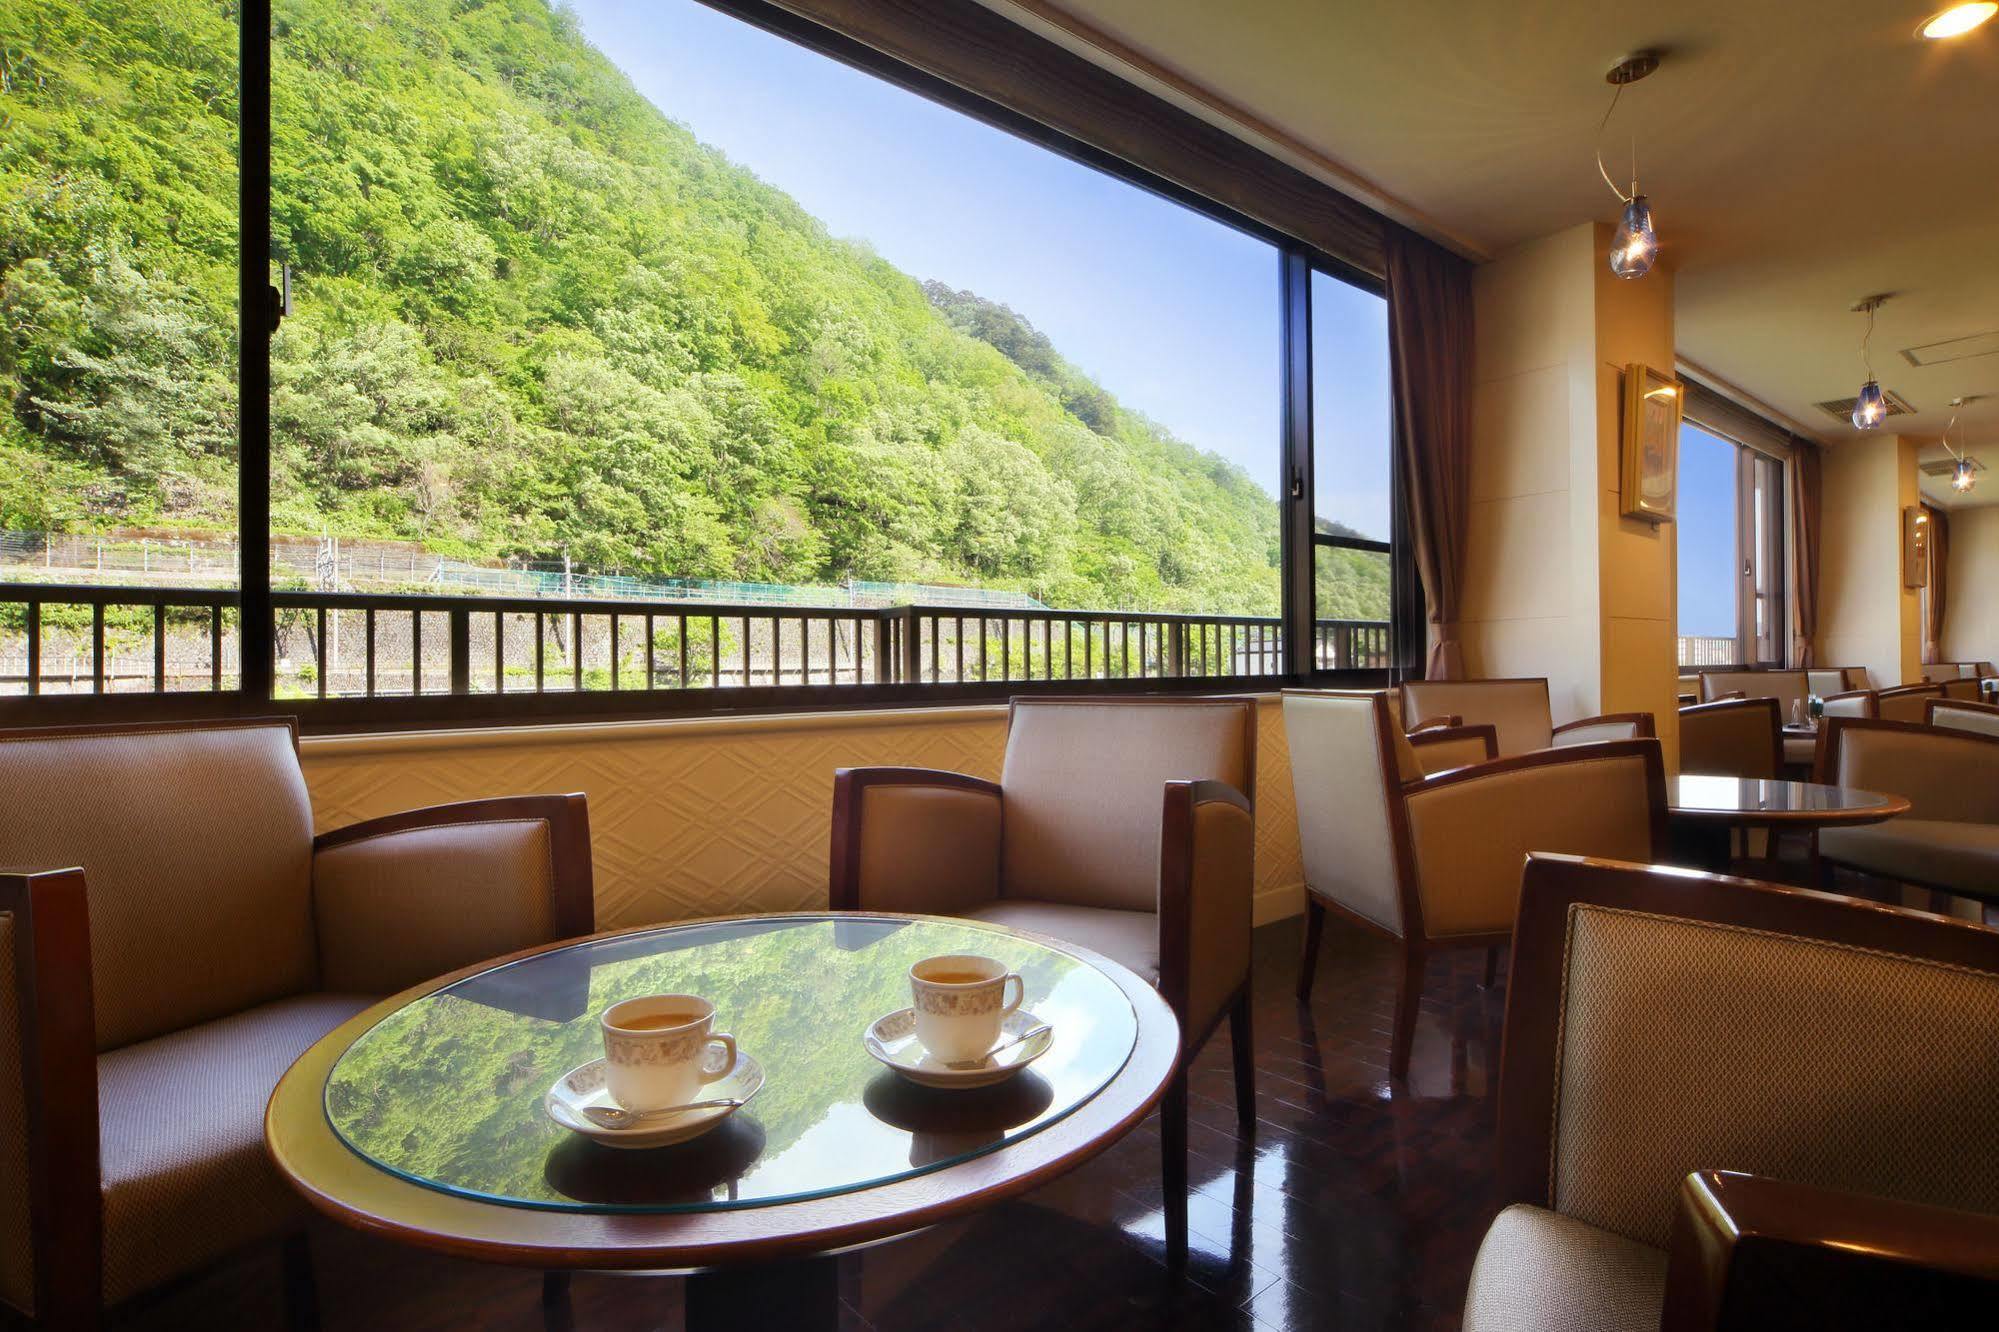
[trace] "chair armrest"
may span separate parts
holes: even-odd
[[[387,834],[467,824],[541,819],[548,824],[552,870],[554,923],[557,940],[595,933],[593,861],[586,795],[579,793],[488,798],[413,809],[383,816],[319,834],[314,839],[314,856],[327,849]]]
[[[102,1224],[99,1164],[97,1058],[87,897],[83,870],[0,871],[0,1066],[0,1105],[20,1113],[0,1116],[24,1127],[26,1178],[7,1181],[4,1191],[23,1190],[26,1196],[0,1197],[10,1219],[26,1214],[33,1289],[12,1294],[32,1301],[34,1316],[45,1326],[94,1325],[100,1302]]]
[[[1427,718],[1417,722],[1407,728],[1407,733],[1413,735],[1422,732],[1438,729],[1456,727],[1464,724],[1461,715],[1449,714]]]
[[[1233,786],[1217,780],[1178,780],[1165,783],[1161,830],[1159,906],[1160,992],[1181,1022],[1183,1053],[1197,1050],[1250,980],[1254,885],[1254,816],[1251,801]]]
[[[965,774],[918,768],[875,767],[835,770],[829,876],[829,901],[833,910],[880,910],[954,915],[998,896],[1002,793],[999,784]]]
[[[322,987],[343,992],[386,993],[486,958],[595,931],[594,894],[587,802],[582,794],[483,799],[396,813],[321,834],[314,838],[313,901]]]
[[[1555,726],[1552,730],[1553,742],[1557,747],[1604,741],[1655,737],[1654,717],[1648,712],[1626,712],[1589,717]]]
[[[1662,1329],[1666,1332],[1803,1327],[1839,1330],[1957,1326],[1966,1310],[1999,1308],[1999,1216],[1907,1203],[1734,1172],[1697,1171],[1683,1181],[1671,1236]]]
[[[1428,775],[1497,758],[1496,726],[1490,724],[1451,724],[1411,733],[1407,738],[1418,759],[1423,775]]]

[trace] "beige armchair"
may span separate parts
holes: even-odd
[[[1702,702],[1716,701],[1728,696],[1775,699],[1778,705],[1780,726],[1805,716],[1812,690],[1805,670],[1758,670],[1719,669],[1702,671],[1700,675]],[[1781,736],[1783,760],[1788,765],[1809,766],[1814,760],[1815,740],[1808,736]]]
[[[1841,718],[1827,724],[1817,777],[1821,782],[1901,795],[1912,801],[1909,813],[1879,824],[1821,829],[1817,847],[1822,867],[1851,869],[1900,883],[1993,903],[1999,902],[1999,735],[1905,722]]]
[[[1455,681],[1410,681],[1400,687],[1402,713],[1409,718],[1450,716],[1470,724],[1489,724],[1495,728],[1499,756],[1509,756],[1560,746],[1653,736],[1655,722],[1648,712],[1608,714],[1554,724],[1548,683],[1545,677]]]
[[[1776,700],[1761,697],[1709,702],[1679,709],[1681,770],[1690,773],[1769,779],[1778,778],[1782,761],[1780,720]]]
[[[1811,668],[1806,670],[1808,693],[1824,698],[1838,694],[1872,688],[1867,669],[1863,667],[1841,667],[1837,668]]]
[[[1853,717],[1870,718],[1877,715],[1878,697],[1874,691],[1867,689],[1858,689],[1822,697],[1823,717]]]
[[[1118,961],[1158,987],[1182,1025],[1182,1065],[1162,1103],[1162,1150],[1169,1253],[1185,1254],[1187,1194],[1187,1064],[1225,1016],[1230,1022],[1239,1126],[1248,1130],[1255,1118],[1249,993],[1254,844],[1255,702],[1245,698],[1018,698],[1011,704],[1002,778],[996,783],[955,773],[899,768],[839,769],[835,775],[830,875],[832,908],[940,914],[991,922],[1078,943]]]
[[[1481,1244],[1466,1297],[1463,1332],[1622,1332],[1973,1326],[1999,1295],[1999,1140],[1990,1118],[1999,1090],[1999,931],[1831,896],[1693,872],[1535,855],[1525,871],[1497,1097],[1501,1210]]]
[[[1920,723],[1924,717],[1927,700],[1945,697],[1942,686],[1934,684],[1913,684],[1877,691],[1875,698],[1875,714],[1879,719],[1912,723]]]
[[[1283,699],[1307,888],[1307,930],[1298,989],[1300,1000],[1310,996],[1326,912],[1397,941],[1404,955],[1388,1055],[1391,1079],[1406,1080],[1426,960],[1435,951],[1471,947],[1496,948],[1510,940],[1522,865],[1529,850],[1560,849],[1649,861],[1665,844],[1665,787],[1659,742],[1649,737],[1537,751],[1405,781],[1417,765],[1382,693],[1289,690]]]
[[[0,866],[26,867],[0,874],[0,1269],[0,1300],[48,1325],[93,1325],[100,1310],[262,1239],[288,1234],[286,1273],[295,1298],[310,1292],[310,1265],[298,1227],[306,1208],[267,1163],[262,1112],[278,1077],[308,1045],[383,994],[492,955],[593,929],[589,832],[582,795],[483,800],[378,819],[316,837],[290,720],[0,731]]]
[[[1946,698],[1932,698],[1926,702],[1924,721],[1926,725],[1999,736],[1999,705]]]

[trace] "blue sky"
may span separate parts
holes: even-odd
[[[662,111],[796,199],[839,236],[863,239],[901,269],[1008,304],[1047,334],[1060,352],[1119,397],[1188,441],[1239,463],[1274,495],[1278,487],[1279,411],[1278,258],[1270,245],[688,0],[571,0],[583,32]],[[1332,475],[1339,517],[1365,530],[1378,520],[1385,537],[1387,408],[1384,303],[1345,288],[1349,321],[1318,315],[1321,400],[1337,389],[1344,410],[1321,420],[1322,457],[1339,441],[1379,440],[1378,446],[1339,448],[1340,457],[1380,450],[1382,477]],[[1357,380],[1378,360],[1380,383],[1371,391]]]
[[[1735,510],[1737,447],[1687,423],[1681,428],[1678,489],[1676,509],[1678,562],[1678,632],[1684,636],[1734,637],[1737,626],[1736,602],[1737,570]]]

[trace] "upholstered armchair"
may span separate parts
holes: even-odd
[[[1989,1111],[1999,1098],[1999,932],[1843,898],[1700,873],[1535,854],[1526,868],[1509,989],[1497,1108],[1502,1210],[1484,1238],[1468,1285],[1464,1332],[1622,1332],[1971,1326],[1999,1303],[1999,1141]]]
[[[1655,859],[1665,845],[1665,786],[1659,741],[1648,737],[1542,750],[1405,780],[1421,768],[1383,693],[1290,690],[1283,700],[1307,889],[1307,930],[1297,995],[1310,996],[1326,912],[1398,942],[1403,957],[1389,1049],[1390,1078],[1406,1081],[1426,961],[1434,951],[1486,947],[1490,980],[1492,951],[1511,940],[1521,868],[1530,850],[1557,849],[1643,860]]]
[[[1926,725],[1999,736],[1999,705],[1948,698],[1934,698],[1926,701],[1924,721]]]
[[[1806,670],[1754,670],[1718,669],[1699,672],[1702,702],[1718,701],[1733,696],[1776,699],[1780,726],[1805,715],[1812,690]],[[1783,760],[1787,765],[1808,766],[1814,761],[1815,740],[1808,736],[1781,736]]]
[[[1884,720],[1919,723],[1923,720],[1927,700],[1945,697],[1942,686],[1934,684],[1912,684],[1877,691],[1875,697],[1875,716]]]
[[[1679,709],[1681,770],[1690,773],[1769,779],[1777,779],[1782,761],[1780,721],[1777,702],[1770,698],[1745,698],[1692,705]]]
[[[1182,1025],[1182,1066],[1162,1102],[1162,1150],[1169,1250],[1185,1252],[1187,1064],[1225,1016],[1230,1021],[1239,1125],[1247,1131],[1255,1116],[1249,994],[1254,842],[1255,704],[1250,698],[1181,698],[1025,698],[1012,701],[1001,781],[996,783],[955,773],[903,768],[841,769],[835,773],[830,878],[833,909],[928,913],[991,922],[1077,943],[1119,962],[1156,985]]]
[[[1879,824],[1822,829],[1817,847],[1822,869],[1847,868],[1892,881],[1991,903],[1999,903],[1999,735],[1898,721],[1837,718],[1828,723],[1823,733],[1817,778],[1820,782],[1902,795],[1912,802],[1908,813]]]
[[[1870,689],[1857,689],[1821,697],[1822,717],[1857,717],[1868,718],[1877,715],[1877,694]]]
[[[587,816],[582,795],[484,800],[391,816],[316,836],[290,720],[251,721],[0,731],[0,867],[0,954],[0,1300],[50,1326],[89,1326],[105,1308],[260,1240],[287,1234],[286,1277],[295,1300],[310,1294],[310,1265],[299,1228],[305,1206],[267,1163],[261,1126],[265,1104],[280,1075],[308,1045],[382,995],[473,961],[594,928]]]
[[[1980,702],[1984,691],[1980,677],[1967,675],[1952,679],[1938,682],[1944,697],[1961,701]]]
[[[1807,686],[1810,694],[1816,695],[1823,699],[1838,694],[1871,688],[1867,670],[1863,667],[1841,667],[1837,668],[1810,668],[1806,670]]]
[[[1411,681],[1399,687],[1402,715],[1412,720],[1447,716],[1465,724],[1493,726],[1499,756],[1510,756],[1560,746],[1652,736],[1655,724],[1649,712],[1607,714],[1555,725],[1548,683],[1544,678],[1452,681]]]

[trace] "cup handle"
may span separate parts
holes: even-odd
[[[729,1073],[734,1067],[737,1057],[737,1048],[734,1036],[725,1032],[712,1036],[704,1048],[700,1068],[702,1083],[711,1082]],[[725,1055],[719,1066],[710,1066],[709,1056],[719,1045]]]
[[[1003,1002],[1001,1013],[1002,1019],[1018,1011],[1024,1000],[1024,981],[1018,973],[1008,973],[1003,979],[1002,995],[1004,1000],[1006,985],[1012,985],[1014,993],[1011,1002]]]

